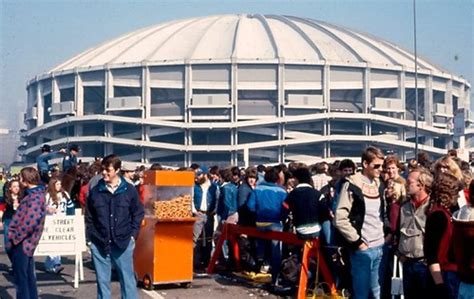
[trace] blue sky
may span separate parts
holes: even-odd
[[[254,13],[292,15],[317,19],[360,30],[375,35],[412,51],[413,47],[413,9],[412,1],[402,0],[351,1],[347,0],[239,1],[228,0],[224,1],[83,1],[76,0],[50,1],[22,1],[0,0],[0,106],[0,127],[18,128],[26,101],[26,81],[44,72],[88,48],[128,32],[144,27],[175,19],[229,13]],[[474,82],[473,19],[474,5],[472,0],[421,1],[417,0],[418,53],[455,74]]]

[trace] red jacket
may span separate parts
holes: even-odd
[[[452,237],[453,232],[452,215],[450,211],[439,205],[435,205],[428,215],[426,226],[425,241],[424,249],[428,264],[429,265],[439,263],[442,271],[457,271],[457,266],[454,257],[454,249]]]

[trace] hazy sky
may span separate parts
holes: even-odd
[[[291,15],[316,19],[330,22],[369,33],[390,41],[412,51],[413,47],[413,1],[399,0],[350,1],[346,0],[270,1],[234,1],[230,0],[210,1],[77,1],[40,1],[0,0],[0,127],[17,128],[21,122],[26,102],[26,81],[48,70],[90,47],[137,29],[171,20],[199,16],[232,13],[253,13]],[[417,8],[418,53],[455,74],[467,78],[472,84],[474,71],[473,30],[473,0],[418,1]]]

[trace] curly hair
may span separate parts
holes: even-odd
[[[437,176],[433,185],[433,196],[431,197],[432,203],[438,204],[442,206],[447,209],[449,209],[457,205],[457,201],[459,192],[463,189],[462,182],[456,177],[452,174],[445,172],[447,173],[442,173]]]

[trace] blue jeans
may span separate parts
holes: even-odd
[[[271,267],[272,283],[276,284],[280,270],[281,260],[281,242],[276,240],[272,240],[270,241],[258,239],[257,242],[257,256],[258,260],[263,260],[265,255],[265,250],[267,246],[271,243]],[[274,223],[268,226],[257,226],[257,229],[264,232],[269,231],[277,231],[281,232],[283,229],[282,223]]]
[[[58,256],[47,256],[45,259],[45,267],[47,271],[51,271],[54,270],[55,266],[57,266],[61,265],[61,256],[57,255]]]
[[[394,254],[395,250],[393,246],[389,243],[385,243],[382,248],[383,252],[379,270],[379,281],[381,288],[381,298],[391,298],[391,279],[393,272],[393,266]]]
[[[322,222],[321,226],[321,230],[320,234],[321,236],[324,240],[327,245],[334,245],[333,234],[333,228],[332,224],[330,220],[325,220],[327,221]]]
[[[5,219],[3,222],[4,239],[4,244],[5,248],[8,242],[8,233],[9,225],[11,221],[11,219]]]
[[[458,299],[458,291],[460,283],[459,277],[457,273],[458,272],[450,271],[441,271],[443,278],[444,282],[446,285],[449,291],[450,298]]]
[[[214,216],[208,216],[205,214],[199,214],[195,216],[197,220],[196,221],[193,226],[193,236],[194,258],[194,264],[197,266],[203,266],[207,267],[211,257],[212,248],[212,244],[214,229]]]
[[[10,258],[12,262],[14,276],[15,280],[16,296],[17,299],[34,299],[38,298],[38,294],[37,290],[35,270],[34,265],[34,261],[33,257],[27,256],[23,251],[23,242],[17,245],[12,247],[8,252]]]
[[[423,298],[429,293],[432,288],[432,282],[431,275],[429,269],[427,265],[421,261],[417,261],[412,259],[408,259],[403,262],[403,285],[404,295],[406,299],[415,298]]]
[[[380,298],[379,270],[383,252],[382,246],[372,247],[365,250],[357,250],[352,252],[350,257],[351,261],[351,274],[353,282],[353,291],[355,299],[362,298],[364,299],[369,298]]]
[[[470,284],[462,282],[461,281],[459,288],[458,299],[470,299],[474,298],[474,284]]]
[[[107,299],[111,298],[111,292],[110,288],[112,264],[113,264],[118,273],[121,290],[121,298],[126,299],[137,299],[138,297],[135,275],[133,264],[133,253],[135,246],[135,241],[131,240],[128,246],[125,250],[120,250],[113,245],[112,246],[110,254],[105,254],[102,252],[92,243],[91,250],[94,266],[96,271],[97,289],[97,299]]]

